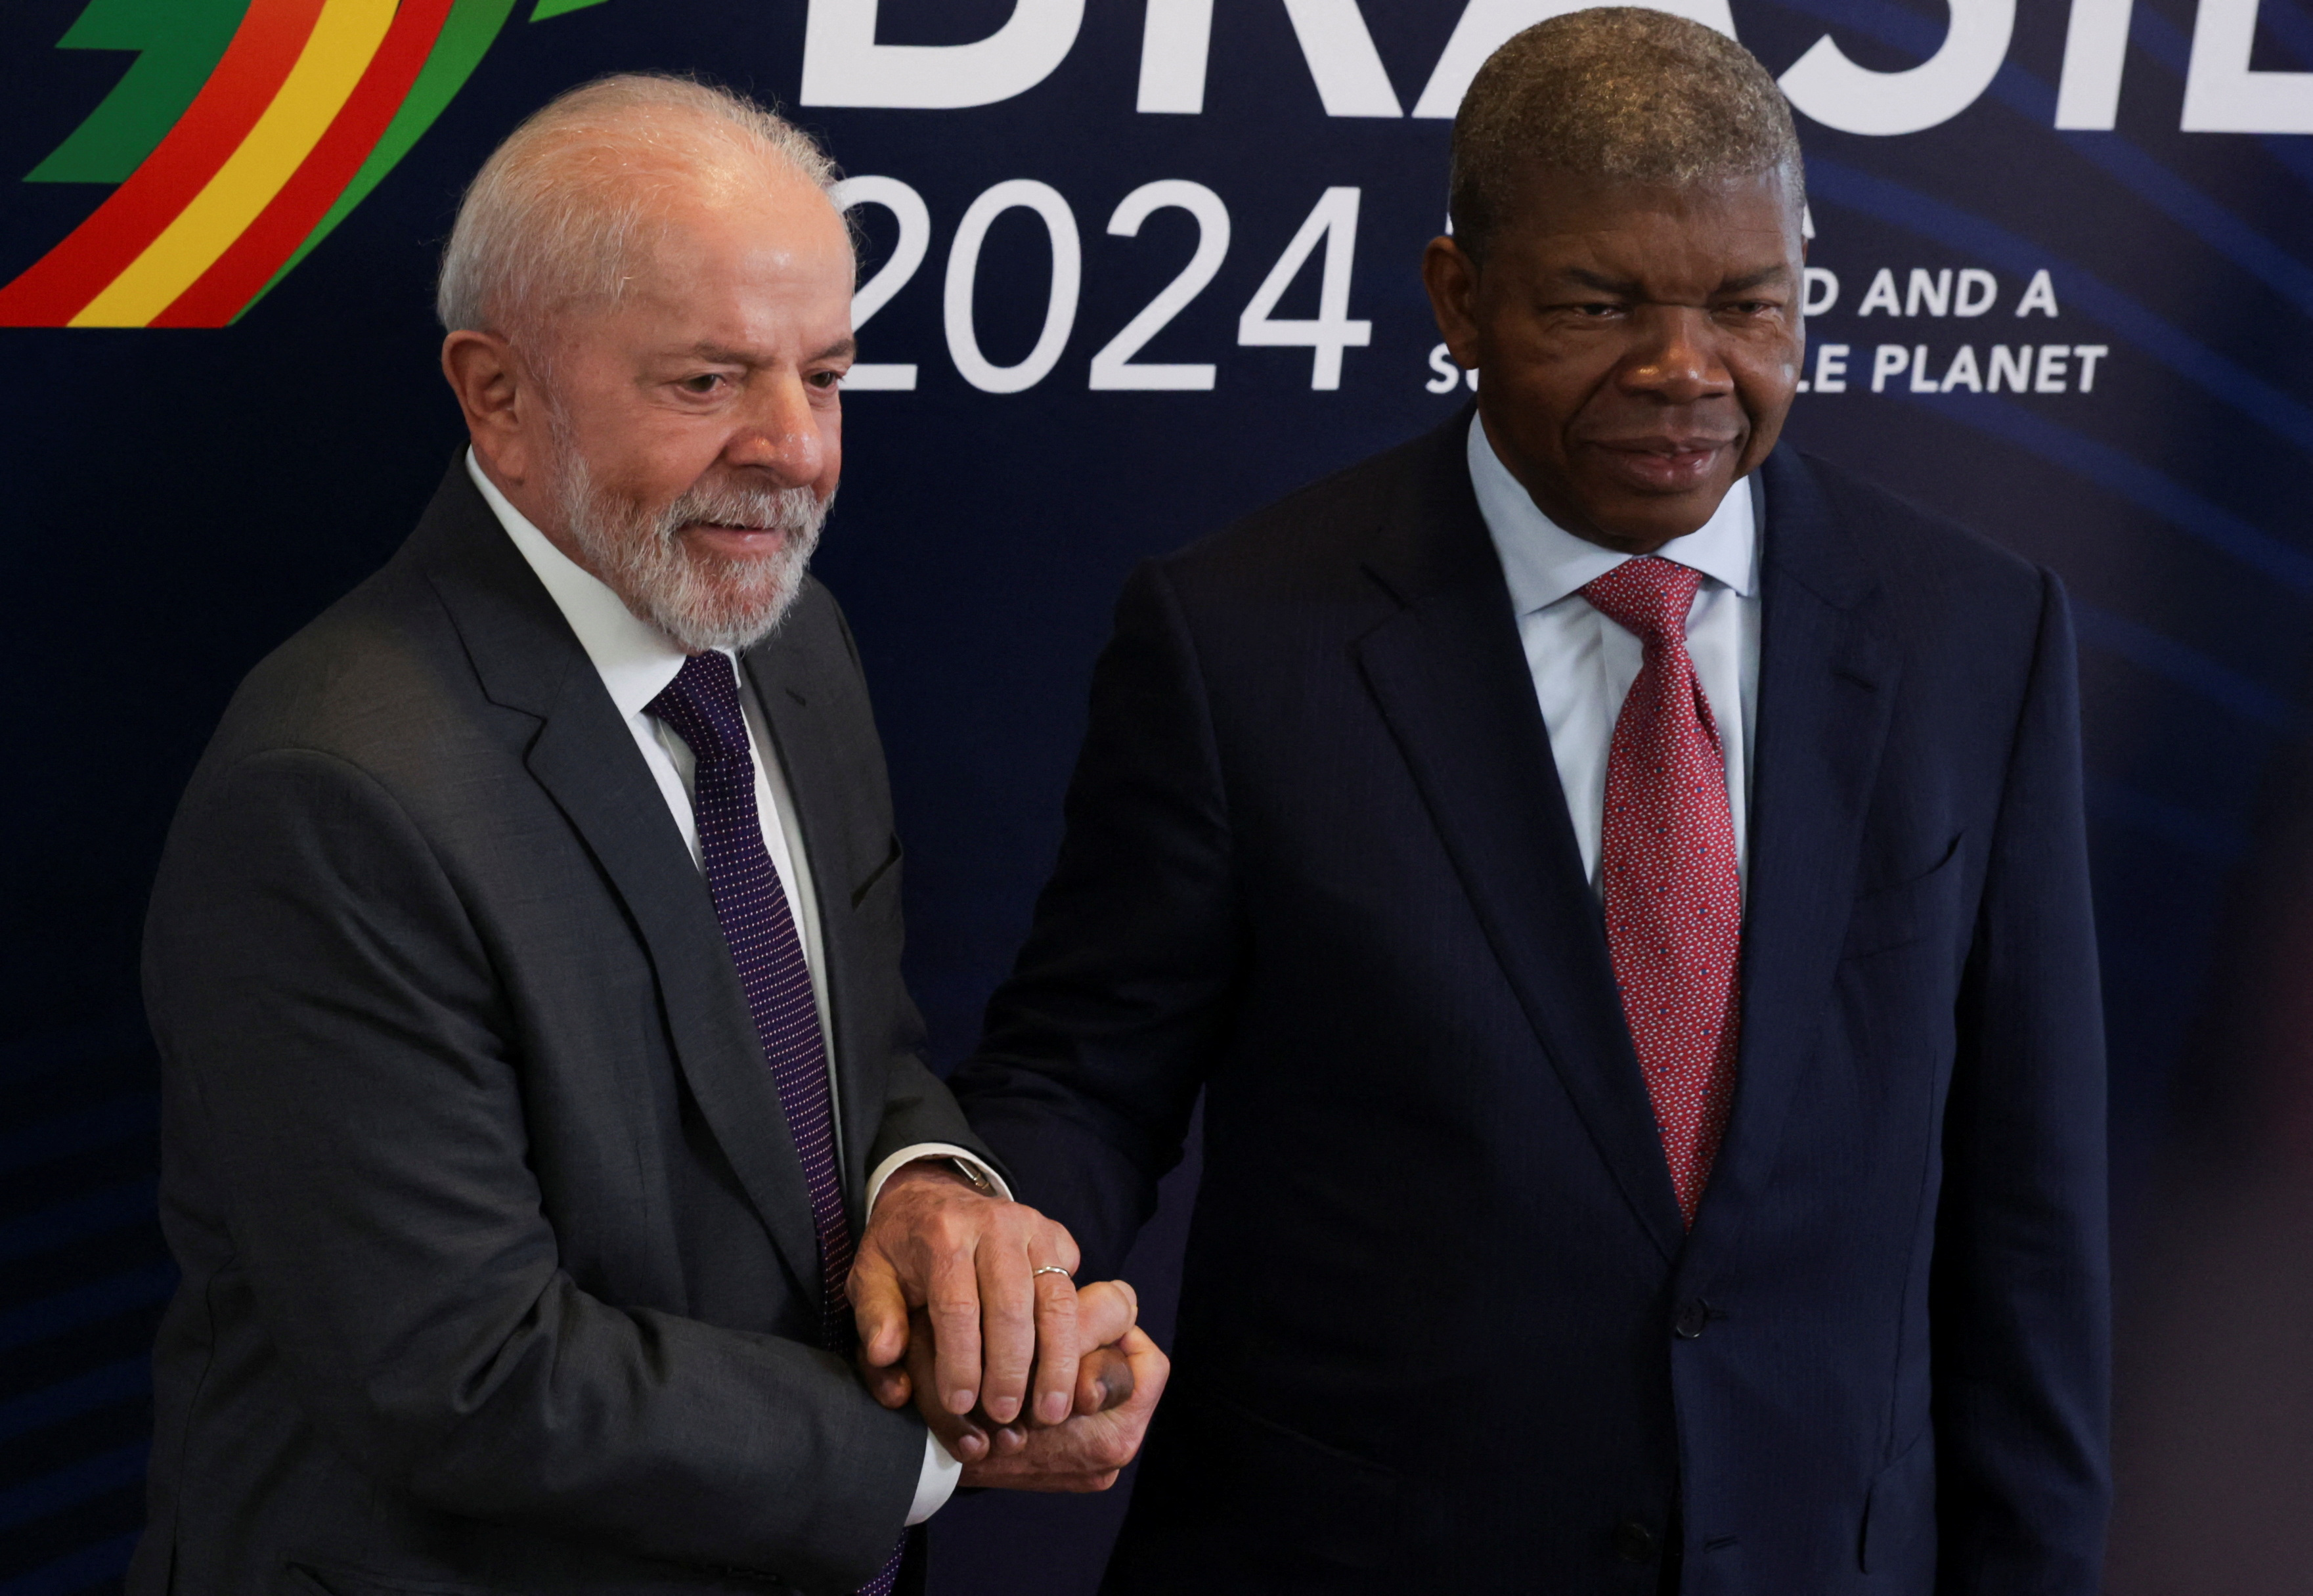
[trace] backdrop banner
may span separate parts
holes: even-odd
[[[154,1223],[154,1071],[136,992],[136,939],[163,825],[237,678],[399,544],[463,436],[436,368],[430,278],[464,181],[514,122],[562,88],[620,68],[695,72],[775,101],[830,142],[865,241],[846,480],[818,567],[849,611],[876,693],[908,846],[911,974],[944,1069],[967,1048],[1051,857],[1093,657],[1130,565],[1445,419],[1475,382],[1445,355],[1416,275],[1422,243],[1444,227],[1448,121],[1477,64],[1556,0],[11,0],[0,24],[0,385],[7,718],[20,739],[4,791],[6,957],[0,972],[0,1596],[99,1590],[117,1583],[141,1517],[152,1325],[174,1277]],[[2115,1592],[2301,1590],[2313,1468],[2313,748],[2306,735],[2313,592],[2313,13],[2288,0],[1677,0],[1760,55],[1799,109],[1811,197],[1807,379],[1788,436],[2060,571],[2080,612],[2095,867],[2110,1028],[2122,1335]],[[970,1498],[937,1520],[938,1592],[1089,1591],[1123,1503],[1121,1500]],[[1164,1327],[1193,1157],[1133,1265]]]

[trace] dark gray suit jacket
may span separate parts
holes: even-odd
[[[924,1457],[920,1421],[881,1409],[817,1340],[819,1264],[802,1171],[706,889],[646,765],[585,652],[459,465],[393,560],[259,666],[235,695],[172,827],[146,930],[145,992],[164,1067],[163,1221],[185,1278],[159,1336],[150,1524],[129,1583],[136,1594],[851,1590],[875,1573],[899,1533]],[[831,595],[811,582],[777,636],[744,657],[792,787],[820,897],[849,1204],[858,1225],[866,1168],[920,1140],[979,1145],[919,1054],[919,1021],[901,981],[900,857],[881,753],[853,641]]]

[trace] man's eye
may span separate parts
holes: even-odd
[[[699,395],[710,394],[717,391],[726,379],[720,374],[709,373],[697,375],[682,379],[678,385],[685,392]]]
[[[1587,318],[1600,319],[1619,313],[1622,307],[1617,304],[1611,302],[1593,302],[1579,304],[1574,307],[1578,314]]]
[[[833,370],[822,370],[812,373],[806,380],[814,387],[825,390],[838,388],[843,374]]]

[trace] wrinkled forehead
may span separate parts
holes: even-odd
[[[638,328],[692,328],[698,336],[778,341],[824,339],[834,322],[847,332],[854,259],[849,229],[822,190],[800,176],[772,173],[770,181],[665,184],[646,190],[627,216],[617,266],[599,293],[562,308],[567,335],[631,333]]]
[[[1525,166],[1508,190],[1500,225],[1503,230],[1590,226],[1618,215],[1654,214],[1716,221],[1738,214],[1754,225],[1781,225],[1799,231],[1804,208],[1804,187],[1797,169],[1786,164],[1753,172],[1714,173],[1677,181],[1579,169],[1538,160]]]
[[[702,273],[732,272],[843,279],[847,290],[855,265],[849,228],[826,193],[812,182],[792,174],[774,173],[754,183],[717,181],[673,186],[655,196],[641,217],[632,269],[638,287]]]
[[[1608,252],[1667,257],[1724,256],[1799,259],[1803,251],[1803,207],[1794,174],[1784,169],[1671,184],[1572,172],[1538,165],[1515,190],[1515,202],[1497,229],[1497,246],[1527,258]]]

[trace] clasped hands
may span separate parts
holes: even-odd
[[[849,1285],[859,1335],[861,1372],[870,1392],[888,1408],[913,1402],[942,1444],[963,1465],[963,1486],[1052,1491],[1104,1491],[1136,1454],[1169,1373],[1169,1360],[1137,1326],[1138,1297],[1122,1281],[1074,1285],[1078,1250],[1065,1228],[1025,1205],[982,1194],[940,1164],[923,1162],[898,1170],[884,1186],[857,1251]]]

